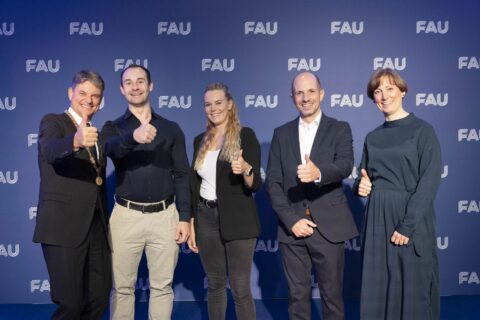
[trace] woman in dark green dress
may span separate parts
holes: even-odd
[[[439,280],[435,228],[434,199],[440,183],[441,173],[441,156],[439,144],[434,130],[431,125],[404,110],[402,103],[407,91],[406,82],[392,69],[383,69],[374,73],[368,84],[367,93],[384,115],[386,121],[366,136],[359,175],[354,185],[354,190],[359,196],[370,197],[367,204],[362,246],[363,250],[363,263],[361,301],[361,319],[368,320],[389,319],[420,320],[439,319]]]

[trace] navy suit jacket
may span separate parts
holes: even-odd
[[[76,131],[76,127],[68,116],[64,114],[48,114],[42,120],[40,125],[38,149],[38,161],[40,172],[40,185],[39,200],[33,241],[45,244],[69,247],[76,247],[85,239],[88,233],[96,207],[100,210],[102,222],[107,235],[107,215],[105,189],[105,162],[100,142],[98,144],[100,155],[101,175],[104,182],[102,186],[95,185],[96,172],[89,160],[88,153],[85,149],[81,149],[77,152],[73,152],[73,141]]]
[[[306,207],[310,208],[313,220],[317,225],[318,231],[331,242],[341,242],[356,236],[358,232],[345,196],[342,185],[342,180],[351,174],[353,166],[353,153],[351,129],[347,122],[338,121],[323,114],[321,119],[309,157],[321,172],[321,180],[320,184],[310,183],[302,183],[297,176],[297,168],[304,156],[300,154],[299,133],[298,129],[299,123],[299,117],[275,129],[271,145],[267,171],[267,187],[272,203],[273,208],[277,214],[280,221],[278,232],[279,242],[292,243],[296,238],[291,231],[292,226],[301,219],[306,217]]]

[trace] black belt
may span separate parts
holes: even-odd
[[[143,213],[150,213],[163,211],[167,209],[174,201],[174,197],[172,194],[172,196],[165,200],[156,203],[148,204],[139,204],[122,198],[118,196],[115,196],[116,203],[127,208],[142,212]]]
[[[208,208],[216,208],[217,206],[217,200],[208,200],[200,196],[199,197],[199,202]]]

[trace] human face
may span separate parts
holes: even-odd
[[[228,119],[228,114],[231,109],[233,104],[232,101],[227,99],[223,90],[211,90],[204,93],[204,101],[205,111],[207,115],[208,120],[216,127],[226,127]]]
[[[141,107],[145,106],[149,104],[149,94],[153,89],[153,83],[148,83],[146,72],[140,68],[130,68],[123,73],[122,83],[120,87],[120,91],[125,97],[129,105],[133,107]]]
[[[405,92],[403,92],[387,77],[382,77],[380,80],[380,84],[377,89],[375,89],[373,93],[374,97],[374,101],[379,109],[384,115],[386,119],[390,121],[398,119],[402,117],[406,113],[403,108],[402,102]]]
[[[84,119],[87,118],[89,121],[92,117],[99,109],[103,95],[102,90],[89,81],[84,82],[79,84],[76,84],[74,88],[70,87],[68,90],[68,94],[72,109],[80,116]]]
[[[324,90],[320,88],[316,79],[315,76],[310,73],[302,73],[295,78],[293,84],[293,88],[292,97],[295,105],[300,114],[300,116],[305,122],[310,123],[319,115],[320,111],[320,104],[324,97]]]

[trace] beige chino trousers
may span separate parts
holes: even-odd
[[[166,210],[147,214],[115,204],[110,220],[109,235],[112,251],[113,287],[110,302],[110,309],[111,319],[120,320],[134,320],[135,286],[137,278],[138,267],[144,250],[146,254],[149,273],[150,292],[149,309],[149,320],[166,320],[171,318],[173,303],[172,281],[178,257],[179,248],[175,241],[175,235],[179,217],[175,204],[170,205]]]

